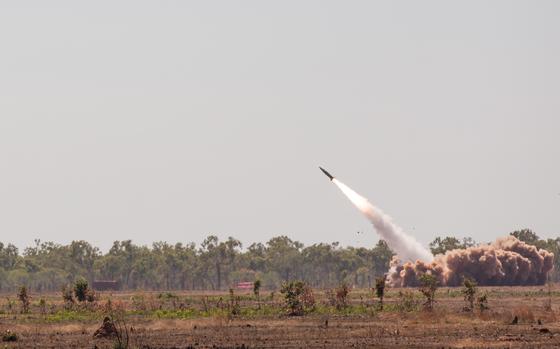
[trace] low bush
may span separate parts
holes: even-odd
[[[21,304],[21,313],[25,314],[29,313],[30,301],[30,297],[27,291],[27,287],[22,285],[19,289],[17,296]]]
[[[383,310],[383,304],[385,289],[386,279],[386,275],[383,276],[378,278],[376,278],[375,287],[375,292],[378,299],[379,297],[379,304],[378,306],[379,310]]]
[[[2,335],[2,341],[5,342],[14,342],[18,340],[18,337],[16,333],[9,330],[6,330]]]
[[[438,286],[438,282],[435,276],[428,274],[423,274],[419,279],[421,285],[418,290],[425,296],[424,308],[429,311],[433,310],[433,308],[435,301],[435,294]]]
[[[76,298],[79,302],[83,302],[87,300],[87,298],[89,290],[89,286],[87,281],[83,278],[80,278],[75,282],[74,287],[74,294]]]
[[[313,310],[315,306],[315,299],[311,289],[304,281],[293,281],[282,284],[281,292],[284,296],[285,306],[288,315],[293,316],[300,316]]]

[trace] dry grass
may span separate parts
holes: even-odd
[[[301,317],[285,317],[280,310],[275,314],[254,314],[250,316],[217,316],[211,315],[182,319],[163,319],[155,317],[150,309],[202,308],[205,301],[208,307],[216,308],[219,298],[227,299],[227,293],[180,292],[162,297],[156,292],[128,292],[103,294],[98,306],[82,310],[87,314],[91,313],[96,316],[80,318],[46,318],[39,313],[37,300],[41,297],[46,299],[50,313],[60,311],[64,306],[59,294],[31,295],[31,315],[23,315],[8,311],[8,302],[4,296],[0,302],[0,309],[4,312],[0,319],[0,331],[12,330],[18,334],[18,342],[4,343],[9,347],[64,348],[112,348],[112,340],[95,339],[91,336],[100,323],[104,308],[110,298],[113,306],[119,305],[129,312],[127,322],[133,327],[132,336],[137,347],[161,348],[202,348],[215,347],[234,348],[243,346],[269,348],[380,347],[490,347],[495,348],[560,347],[560,325],[558,321],[559,289],[555,286],[552,301],[552,310],[547,310],[544,301],[547,293],[538,287],[516,287],[482,288],[489,296],[489,311],[466,313],[462,311],[464,304],[458,289],[440,289],[436,297],[437,302],[433,311],[400,312],[391,307],[398,299],[398,290],[388,288],[385,300],[386,310],[382,312],[376,311],[371,290],[352,290],[349,295],[350,311],[339,312],[333,307],[332,311],[323,306],[315,313]],[[269,294],[261,293],[261,304],[273,308],[282,305],[278,294],[272,302]],[[241,294],[241,307],[257,308],[254,299],[248,294]],[[324,292],[314,292],[318,303],[329,303]],[[516,325],[511,324],[513,317],[519,318]],[[138,314],[138,307],[149,309]],[[368,313],[357,309],[371,309]]]

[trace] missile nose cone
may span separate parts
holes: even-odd
[[[321,167],[319,165],[320,170],[332,181],[334,178],[330,173]]]

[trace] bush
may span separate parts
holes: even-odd
[[[332,290],[327,290],[326,295],[330,305],[336,307],[338,311],[348,306],[348,300],[349,288],[347,284],[343,282],[339,287]]]
[[[398,298],[396,304],[396,309],[400,312],[411,312],[417,310],[418,306],[418,303],[414,296],[414,294],[410,291],[404,291],[406,292],[399,291]]]
[[[463,286],[464,286],[461,292],[463,293],[465,302],[466,302],[466,306],[464,308],[465,312],[466,311],[472,312],[474,309],[474,304],[477,292],[477,283],[473,280],[469,278],[465,278],[463,282]]]
[[[2,341],[5,342],[14,342],[18,340],[18,338],[17,334],[9,330],[6,330],[2,335]]]
[[[229,311],[232,316],[236,316],[241,314],[241,308],[239,303],[240,297],[235,296],[233,288],[229,288],[229,298],[230,296],[229,303]]]
[[[477,298],[477,306],[481,313],[489,309],[488,304],[488,298],[486,293],[484,293],[484,294],[478,297]]]
[[[30,299],[29,295],[28,294],[26,286],[21,286],[19,289],[17,297],[21,303],[21,312],[25,314],[29,313]]]
[[[163,293],[159,293],[157,297],[158,299],[165,300],[172,300],[178,298],[178,296],[171,292],[165,292]]]
[[[379,297],[379,310],[383,310],[384,290],[385,290],[386,278],[386,274],[382,277],[376,278],[375,287],[375,292],[378,299]]]
[[[88,286],[88,282],[83,278],[80,278],[75,282],[74,287],[74,294],[76,298],[79,302],[83,302],[86,301],[88,292],[89,292]]]
[[[62,297],[65,303],[68,304],[72,304],[74,303],[73,292],[70,286],[66,285],[62,287],[61,291]]]
[[[423,294],[426,299],[424,306],[425,310],[431,311],[435,302],[435,295],[438,285],[436,277],[430,274],[423,274],[419,279],[421,285],[419,291]]]
[[[86,301],[90,303],[97,301],[98,297],[96,292],[92,289],[88,289],[86,293]]]
[[[286,310],[288,315],[293,316],[300,316],[313,310],[315,306],[315,300],[311,288],[305,283],[301,281],[293,281],[282,284],[281,292],[284,296]]]
[[[47,313],[47,307],[46,300],[43,298],[41,298],[38,305],[40,310],[41,315],[45,316]]]
[[[259,298],[261,285],[261,281],[258,279],[254,281],[253,286],[253,293],[258,300]]]

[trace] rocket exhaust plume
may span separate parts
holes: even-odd
[[[373,225],[380,236],[397,255],[402,261],[415,261],[419,260],[428,262],[432,261],[433,257],[431,253],[427,250],[417,241],[411,236],[407,234],[399,227],[394,223],[390,217],[374,206],[365,198],[360,195],[320,167],[321,170],[365,216]]]
[[[546,282],[548,273],[554,268],[554,254],[521,241],[512,236],[503,237],[490,244],[482,244],[464,249],[455,249],[434,257],[413,238],[405,233],[392,222],[391,218],[374,206],[366,199],[338,180],[324,169],[320,168],[329,178],[368,219],[374,226],[380,236],[397,255],[392,259],[387,282],[390,286],[405,287],[414,287],[419,285],[420,277],[425,274],[434,275],[441,286],[459,286],[465,278],[473,278],[480,286],[499,285],[542,285]]]

